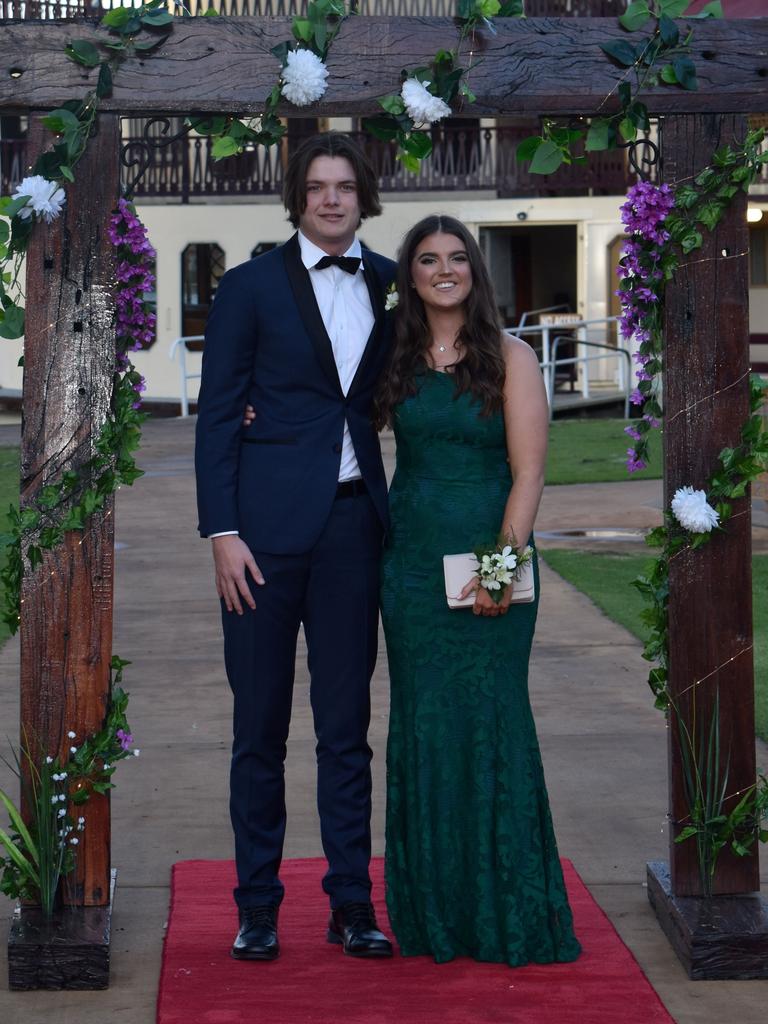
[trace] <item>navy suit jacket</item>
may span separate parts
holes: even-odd
[[[378,437],[371,420],[372,397],[389,347],[391,323],[384,310],[386,289],[394,278],[395,263],[364,248],[362,263],[376,321],[346,398],[342,392],[331,345],[316,302],[308,272],[301,261],[297,234],[289,242],[227,272],[220,282],[206,327],[196,440],[196,465],[199,525],[201,535],[237,530],[252,549],[281,555],[309,551],[324,528],[336,493],[345,418],[348,424],[360,470],[385,530],[388,524],[386,484]],[[257,410],[251,427],[241,426],[246,402]]]

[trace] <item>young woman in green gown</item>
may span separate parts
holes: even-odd
[[[450,217],[426,217],[408,233],[399,255],[395,343],[377,403],[377,423],[394,427],[398,459],[390,493],[391,530],[383,562],[382,609],[391,679],[391,706],[387,761],[386,885],[390,920],[403,955],[432,955],[438,963],[460,956],[514,965],[573,961],[579,954],[556,846],[527,686],[528,666],[538,603],[511,605],[509,589],[498,604],[480,587],[471,609],[447,608],[442,555],[467,551],[503,536],[529,543],[542,490],[548,426],[547,403],[537,359],[528,345],[501,333],[492,286],[478,246],[464,225]]]

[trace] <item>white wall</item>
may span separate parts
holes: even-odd
[[[446,213],[463,221],[478,236],[480,226],[519,225],[519,212],[526,213],[526,227],[547,224],[576,224],[578,233],[577,276],[578,310],[586,319],[607,316],[608,282],[607,245],[622,231],[618,211],[624,197],[566,197],[539,199],[508,199],[447,193],[430,195],[417,199],[386,195],[383,215],[363,224],[360,235],[367,246],[393,258],[404,233],[420,218],[430,213]],[[158,301],[158,340],[150,351],[134,353],[135,364],[147,379],[147,398],[180,398],[179,368],[167,358],[170,346],[181,330],[181,253],[190,242],[217,242],[225,252],[227,269],[249,259],[251,251],[258,242],[283,242],[293,233],[282,206],[275,201],[231,204],[179,205],[144,204],[138,209],[157,251]],[[21,340],[0,342],[0,389],[18,392],[22,385],[22,371],[17,365],[22,349]],[[751,290],[750,330],[755,333],[768,333],[768,288]],[[189,354],[189,369],[199,367],[200,355]],[[190,381],[190,398],[197,394],[197,381]]]
[[[275,203],[254,203],[240,205],[140,206],[140,214],[148,229],[150,238],[158,253],[158,341],[150,351],[135,353],[136,366],[147,377],[147,398],[178,398],[180,386],[177,367],[168,360],[168,350],[181,329],[181,253],[188,244],[196,242],[217,242],[225,252],[227,269],[247,260],[258,242],[284,242],[293,233],[283,208]],[[517,213],[523,210],[527,215],[526,225],[578,222],[581,235],[586,229],[581,223],[597,217],[606,224],[605,231],[611,238],[619,231],[618,198],[522,200],[486,198],[456,198],[454,193],[412,200],[386,196],[382,216],[362,224],[360,235],[367,246],[393,258],[404,234],[419,218],[432,213],[445,213],[464,221],[477,236],[481,225],[518,224]],[[605,296],[595,287],[592,295],[584,292],[586,262],[579,255],[579,307],[591,315],[599,315],[605,304]],[[201,356],[189,354],[188,370],[199,367]],[[197,381],[189,381],[190,398],[197,394]],[[597,312],[592,312],[595,300],[601,304]]]

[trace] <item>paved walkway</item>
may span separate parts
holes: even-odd
[[[125,679],[131,695],[130,720],[143,756],[120,767],[113,803],[113,862],[119,873],[114,921],[112,986],[102,993],[8,993],[4,962],[0,970],[0,1022],[10,1024],[152,1024],[172,862],[186,858],[222,858],[232,856],[226,789],[231,697],[223,677],[218,618],[207,544],[196,539],[192,463],[192,421],[168,420],[148,423],[141,463],[148,473],[132,488],[119,493],[115,652],[132,660]],[[768,1003],[768,982],[688,982],[649,908],[643,881],[645,862],[665,857],[666,764],[664,719],[651,706],[638,642],[595,609],[591,602],[545,568],[539,625],[532,666],[532,693],[561,853],[570,858],[643,967],[678,1024],[718,1021],[763,1024]],[[547,489],[540,520],[542,530],[589,525],[650,525],[660,514],[660,484],[635,482]],[[314,795],[313,743],[304,652],[300,649],[287,774],[289,819],[287,857],[320,854]],[[371,738],[375,753],[375,852],[382,853],[383,774],[387,708],[387,677],[383,644],[375,679]],[[12,640],[0,654],[0,718],[3,733],[15,735],[17,718],[18,642]],[[4,937],[11,905],[0,897],[0,923]],[[768,767],[768,751],[760,746],[760,763]],[[0,786],[9,780],[0,770]]]

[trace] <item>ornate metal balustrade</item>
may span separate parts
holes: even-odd
[[[14,190],[24,176],[26,168],[26,140],[13,138],[7,139],[0,138],[0,195],[7,195]]]
[[[0,18],[33,19],[75,18],[88,16],[97,17],[114,5],[108,0],[0,0]],[[225,16],[290,16],[305,12],[308,0],[186,0],[172,5],[177,13],[198,16],[213,6]],[[626,8],[628,0],[526,0],[526,14],[530,17],[607,17],[620,15]],[[359,15],[380,16],[398,16],[453,17],[456,11],[456,0],[351,0],[351,6]],[[140,6],[141,0],[133,0],[136,6]],[[130,4],[131,0],[121,0],[125,4]]]
[[[564,167],[555,174],[544,178],[529,173],[526,166],[515,161],[515,150],[520,140],[536,131],[534,124],[517,126],[466,128],[440,127],[434,132],[432,153],[417,173],[408,173],[395,158],[395,146],[375,139],[363,132],[352,132],[366,151],[376,171],[382,192],[487,191],[502,196],[532,196],[624,193],[629,180],[625,153],[593,154],[588,165]],[[210,154],[210,140],[190,135],[176,141],[155,153],[155,161],[148,169],[136,190],[136,198],[157,197],[184,203],[198,199],[274,195],[280,192],[289,143],[266,150],[261,147],[215,163]],[[140,138],[125,139],[129,147],[140,145]]]
[[[395,146],[375,139],[363,132],[351,132],[365,149],[377,173],[382,192],[490,192],[502,197],[529,197],[561,195],[622,194],[632,179],[625,152],[592,153],[588,165],[563,167],[551,176],[530,175],[526,165],[516,162],[515,151],[520,140],[536,131],[535,122],[510,126],[462,128],[443,126],[435,129],[432,154],[415,174],[407,172],[395,158]],[[266,150],[262,146],[216,163],[211,157],[209,139],[192,135],[182,137],[155,151],[153,160],[136,189],[135,198],[159,198],[176,203],[217,198],[279,195],[289,143]],[[0,190],[7,195],[24,176],[26,143],[23,139],[0,139]],[[132,120],[132,134],[124,134],[125,154],[130,159],[144,142]],[[168,136],[174,136],[177,126],[172,118]],[[123,183],[132,180],[134,174],[126,169]],[[159,131],[151,133],[159,141]]]

